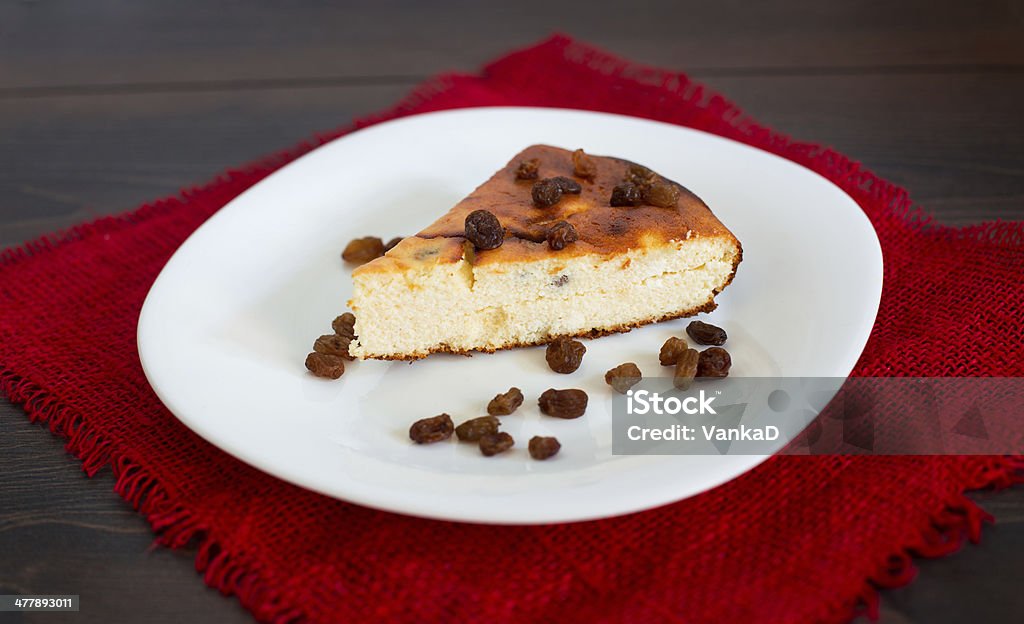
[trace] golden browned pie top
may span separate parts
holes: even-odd
[[[699,198],[683,186],[660,176],[658,182],[671,184],[680,190],[676,207],[667,208],[648,205],[615,207],[609,203],[613,188],[622,183],[632,162],[614,157],[587,155],[595,168],[592,178],[575,177],[572,151],[545,145],[533,145],[520,152],[504,167],[431,225],[413,237],[406,238],[383,257],[357,268],[358,272],[378,270],[399,270],[408,263],[456,262],[465,255],[478,265],[526,260],[555,255],[568,258],[585,254],[615,255],[629,250],[665,244],[670,240],[684,240],[693,237],[734,237]],[[466,216],[478,208],[493,213],[506,229],[505,240],[499,248],[474,252],[464,237]],[[531,192],[534,184],[540,179],[564,176],[578,182],[582,188],[579,194],[563,194],[559,202],[548,208],[536,207]],[[549,227],[563,219],[574,226],[580,240],[557,251],[550,249],[545,239]],[[516,171],[522,161],[539,160],[538,179],[517,180]]]

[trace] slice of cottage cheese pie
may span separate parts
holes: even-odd
[[[595,336],[715,309],[714,297],[732,281],[743,254],[740,243],[699,198],[685,188],[641,166],[618,158],[595,156],[537,144],[526,149],[442,217],[415,236],[407,237],[382,256],[354,270],[354,295],[349,304],[357,319],[350,353],[358,358],[415,359],[437,352],[464,353],[539,344],[560,336]]]

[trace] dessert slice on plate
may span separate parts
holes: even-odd
[[[526,149],[428,228],[403,240],[383,256],[354,270],[354,295],[349,304],[357,319],[351,353],[358,358],[415,359],[437,352],[462,353],[540,344],[559,336],[595,336],[715,309],[714,297],[731,282],[743,255],[740,243],[699,198],[685,188],[641,166],[622,159],[589,155],[537,144]]]

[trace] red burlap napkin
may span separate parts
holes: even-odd
[[[856,375],[1021,376],[1024,307],[1022,225],[1002,223],[952,229],[937,226],[911,205],[908,194],[831,149],[798,142],[759,125],[722,97],[680,74],[631,64],[559,36],[488,65],[480,75],[442,75],[428,82],[391,110],[218,177],[212,182],[114,218],[107,218],[4,252],[0,262],[0,388],[67,441],[90,475],[110,464],[117,479],[116,490],[149,519],[162,545],[200,544],[196,564],[209,584],[239,598],[261,621],[639,621],[732,622],[844,621],[877,607],[876,589],[906,583],[914,576],[910,555],[936,556],[956,550],[965,536],[976,541],[986,514],[962,495],[968,489],[1008,485],[1021,479],[1020,459],[991,457],[777,457],[724,486],[686,501],[639,514],[583,524],[509,528],[428,521],[366,509],[304,491],[242,464],[190,433],[157,401],[140,370],[135,339],[137,317],[148,288],[172,252],[199,224],[236,195],[295,157],[350,130],[392,117],[446,108],[492,105],[535,105],[611,111],[691,126],[757,146],[811,168],[839,184],[860,204],[879,232],[885,258],[885,289],[873,335],[855,371]]]

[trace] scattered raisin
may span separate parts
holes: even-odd
[[[533,203],[540,208],[548,208],[558,203],[561,199],[563,191],[559,183],[551,179],[542,179],[534,184],[531,191]]]
[[[500,423],[498,419],[494,416],[483,416],[466,421],[462,423],[455,428],[455,432],[459,440],[466,441],[479,441],[483,435],[497,433]]]
[[[642,194],[639,188],[630,183],[624,183],[614,187],[610,199],[610,206],[617,207],[635,206],[642,203]]]
[[[578,235],[574,227],[566,221],[559,221],[548,230],[546,239],[550,248],[555,251],[564,249],[566,245],[578,241]]]
[[[582,188],[580,184],[570,178],[562,176],[558,176],[550,179],[557,184],[563,193],[572,194],[579,194],[582,192]]]
[[[350,339],[355,337],[354,330],[355,318],[352,313],[347,312],[335,318],[332,323],[332,327],[336,334],[350,338]]]
[[[305,362],[306,368],[318,377],[323,377],[333,379],[337,379],[341,377],[345,371],[344,360],[341,356],[320,353],[316,352],[312,352],[307,355]]]
[[[488,250],[500,247],[503,243],[505,231],[496,216],[485,210],[475,210],[468,215],[465,220],[465,237],[479,250]]]
[[[641,165],[635,164],[631,164],[627,169],[625,177],[625,182],[631,183],[637,187],[644,188],[654,183],[658,176],[651,170]]]
[[[512,387],[505,393],[496,395],[489,403],[487,407],[488,414],[493,415],[508,415],[514,412],[518,407],[522,405],[524,398],[520,389],[516,387]]]
[[[592,159],[585,153],[583,149],[576,149],[572,155],[574,170],[574,175],[581,178],[592,179],[596,174],[596,165]]]
[[[703,378],[722,378],[727,377],[731,366],[731,358],[729,354],[725,349],[715,346],[700,352],[696,376]]]
[[[676,364],[673,377],[673,383],[675,387],[681,390],[686,390],[690,386],[696,375],[699,361],[699,353],[694,349],[687,349],[679,358]]]
[[[529,180],[536,179],[538,176],[540,161],[536,158],[521,161],[517,167],[515,175],[516,179],[525,180]]]
[[[697,343],[703,345],[710,345],[721,346],[727,341],[727,334],[725,330],[714,325],[698,321],[693,321],[686,327],[686,333]]]
[[[528,442],[528,448],[530,456],[536,460],[545,460],[553,456],[559,452],[561,445],[555,437],[547,437],[535,436]]]
[[[685,340],[675,337],[670,337],[661,348],[659,355],[659,359],[662,366],[671,366],[676,364],[679,358],[689,347]]]
[[[642,193],[644,202],[656,207],[669,208],[677,206],[679,195],[679,190],[676,186],[665,183],[658,183],[645,188]]]
[[[389,251],[395,247],[399,243],[403,240],[403,237],[395,237],[390,240],[384,245],[384,251],[385,253]]]
[[[384,253],[384,245],[382,240],[378,237],[369,236],[361,238],[355,239],[348,243],[342,254],[344,261],[355,264],[363,264],[383,255]]]
[[[514,445],[514,440],[511,435],[505,432],[484,434],[479,440],[479,447],[482,454],[489,457],[499,454],[508,450]]]
[[[352,359],[348,350],[351,339],[347,337],[337,334],[327,334],[319,337],[315,342],[313,347],[314,352],[322,354],[342,357],[346,359]]]
[[[538,403],[542,413],[555,417],[566,419],[573,419],[582,416],[586,410],[588,402],[588,396],[583,390],[575,389],[558,390],[554,389],[549,389],[540,395]]]
[[[625,394],[629,389],[640,381],[642,377],[642,373],[635,363],[624,363],[606,372],[605,377],[605,382],[611,386],[615,391],[621,394]]]
[[[410,428],[409,433],[410,438],[418,444],[426,444],[433,443],[449,439],[455,430],[453,422],[448,414],[444,413],[437,416],[416,421]]]
[[[586,348],[581,342],[565,337],[560,337],[548,344],[546,351],[546,360],[551,370],[564,374],[572,373],[578,369],[586,352]]]

